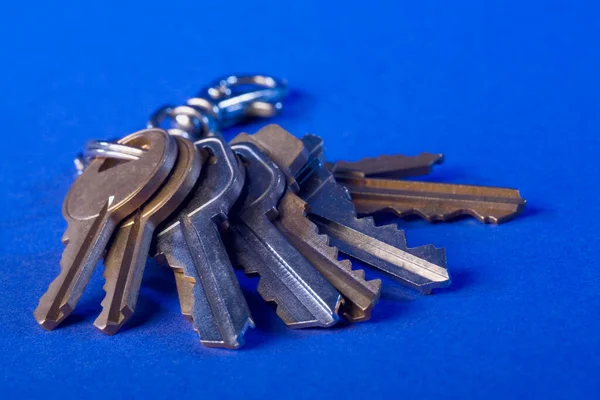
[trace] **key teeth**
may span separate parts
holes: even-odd
[[[397,224],[376,225],[374,219],[371,217],[366,217],[362,218],[354,217],[353,220],[355,225],[360,226],[364,228],[363,233],[369,236],[381,239],[385,238],[386,243],[404,250],[408,247],[406,237],[404,230],[398,229]]]
[[[365,272],[361,269],[354,270],[351,261],[347,259],[338,260],[339,253],[339,249],[335,246],[330,245],[330,239],[328,235],[320,233],[317,225],[308,218],[307,214],[310,208],[306,202],[303,202],[305,206],[301,208],[291,207],[289,209],[290,218],[300,218],[305,223],[305,227],[314,233],[314,238],[321,244],[320,248],[324,254],[337,263],[344,269],[350,272],[352,276],[367,284],[373,281],[365,281]],[[374,227],[374,221],[371,217],[370,219]],[[295,210],[302,210],[302,212],[298,212]]]
[[[245,342],[244,339],[245,334],[249,328],[254,328],[255,324],[250,314],[242,326],[235,335],[217,341],[211,340],[205,340],[200,337],[201,344],[208,347],[223,348],[234,350],[243,346]],[[164,254],[166,253],[159,252],[155,257],[159,259],[161,263],[169,266],[175,274],[180,274],[193,285],[197,284],[194,278],[186,274],[184,269],[182,266],[178,265],[172,259],[169,263],[169,257]],[[197,324],[194,321],[192,314],[183,316],[192,323],[193,330],[199,335],[201,334]]]
[[[276,303],[276,298],[275,293],[274,293],[270,290],[270,286],[266,285],[267,280],[261,276],[259,274],[259,281],[257,286],[257,290],[258,292],[265,301],[273,303]]]
[[[331,259],[338,263],[342,268],[350,273],[352,277],[362,282],[366,286],[367,286],[372,293],[376,294],[378,300],[381,285],[371,284],[371,282],[381,281],[377,279],[368,281],[366,279],[364,269],[353,269],[353,264],[349,259],[338,260],[339,250],[336,246],[329,245],[330,239],[328,235],[318,233],[318,226],[305,217],[307,222],[312,226],[317,235],[316,235],[321,241],[323,250],[327,249],[328,255]],[[373,305],[377,303],[374,301]]]
[[[298,231],[308,232],[311,237],[310,243],[313,248],[327,258],[334,264],[346,272],[356,281],[360,282],[361,286],[371,293],[372,297],[368,306],[361,306],[355,303],[349,298],[344,297],[342,303],[338,304],[342,311],[342,315],[350,322],[355,322],[364,321],[370,319],[371,313],[379,299],[381,287],[381,280],[366,281],[365,276],[365,271],[361,269],[353,270],[351,261],[347,259],[338,260],[339,249],[335,246],[330,246],[330,239],[328,235],[319,233],[318,226],[307,217],[308,206],[309,205],[293,194],[287,193],[281,204],[283,217],[282,222],[284,231],[296,230],[291,226],[285,229],[285,223],[286,219],[293,220],[303,223],[296,227]],[[336,282],[330,280],[331,284]]]
[[[469,216],[477,220],[482,223],[489,224],[499,224],[507,221],[517,216],[521,211],[512,212],[511,211],[501,215],[485,215],[470,209],[461,209],[445,212],[430,212],[420,208],[403,209],[392,206],[387,206],[377,210],[372,210],[367,213],[370,214],[381,211],[393,214],[400,218],[405,218],[409,216],[416,216],[430,222],[447,222],[462,216]]]
[[[258,283],[257,290],[263,299],[265,301],[275,305],[276,313],[285,324],[288,327],[294,329],[314,327],[321,327],[326,328],[333,325],[339,321],[338,311],[343,303],[343,297],[339,295],[330,321],[320,321],[316,318],[310,321],[293,322],[288,316],[286,310],[277,302],[275,294],[270,290],[271,286],[267,285],[267,279],[261,276]]]
[[[72,250],[69,249],[70,246],[76,246],[75,242],[68,239],[70,230],[68,226],[63,236],[64,247],[60,262],[59,273],[50,284],[47,290],[42,296],[34,312],[34,317],[41,327],[49,331],[54,329],[64,321],[74,310],[74,305],[69,304],[69,299],[58,307],[58,314],[57,318],[51,318],[51,314],[54,314],[52,305],[47,308],[43,304],[47,302],[46,298],[52,294],[58,292],[57,287],[65,284],[64,279],[60,280],[59,279],[62,275],[67,273],[66,268],[68,268],[69,262],[67,256]]]

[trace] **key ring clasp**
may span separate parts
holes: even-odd
[[[286,80],[280,80],[264,75],[231,75],[218,80],[213,84],[201,90],[197,97],[202,98],[208,97],[214,101],[219,111],[218,118],[222,128],[233,126],[245,119],[259,117],[271,117],[281,110],[282,106],[281,102],[288,92]]]
[[[167,105],[160,108],[150,116],[147,128],[161,128],[166,122],[169,133],[182,136],[192,140],[197,140],[203,137],[218,135],[222,129],[233,126],[249,118],[273,116],[283,108],[281,101],[287,94],[287,81],[264,75],[230,75],[216,81],[199,92],[196,97],[189,99],[185,105],[175,107]]]

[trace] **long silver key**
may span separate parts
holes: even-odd
[[[106,280],[104,287],[106,295],[102,303],[102,311],[94,323],[96,327],[105,333],[112,334],[116,333],[134,312],[149,251],[155,228],[159,224],[169,216],[178,207],[193,188],[200,173],[202,162],[200,155],[193,143],[180,137],[175,137],[179,151],[176,164],[163,186],[154,194],[152,198],[121,224],[115,234],[104,262],[105,267],[104,276]]]
[[[196,146],[208,154],[208,160],[203,167],[199,183],[182,211],[175,216],[157,236],[157,250],[159,257],[175,270],[183,313],[189,315],[203,345],[215,347],[238,348],[244,343],[243,337],[248,327],[254,326],[250,313],[221,237],[219,226],[226,221],[229,210],[240,194],[244,183],[244,168],[239,164],[230,148],[220,138],[212,137],[196,142]]]
[[[164,130],[150,129],[131,134],[118,142],[140,148],[145,151],[137,161],[123,161],[97,159],[91,163],[73,184],[63,203],[63,215],[67,222],[68,226],[63,238],[66,245],[62,255],[60,272],[41,299],[34,313],[35,318],[42,327],[49,330],[53,329],[72,313],[116,226],[126,217],[147,201],[167,177],[175,162],[177,155],[177,147],[175,141]]]
[[[339,318],[337,312],[343,298],[335,289],[297,249],[289,243],[273,224],[272,220],[277,217],[277,205],[286,188],[285,177],[269,159],[253,145],[249,143],[242,143],[231,146],[246,164],[246,193],[241,200],[241,207],[231,228],[237,261],[245,268],[246,273],[261,275],[257,290],[266,301],[274,301],[277,305],[277,314],[289,326],[294,328],[311,327],[327,327],[336,323]]]

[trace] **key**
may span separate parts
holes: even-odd
[[[379,279],[367,281],[363,270],[353,270],[350,260],[338,260],[338,252],[337,248],[329,246],[329,239],[327,235],[319,234],[317,226],[307,218],[308,205],[298,196],[287,190],[278,207],[279,217],[274,223],[284,235],[323,275],[344,297],[344,303],[339,311],[349,322],[367,321],[371,316],[372,310],[379,300],[381,288],[381,283]]]
[[[144,150],[143,155],[136,161],[122,161],[98,159],[92,162],[73,184],[63,202],[63,215],[68,225],[62,241],[66,244],[60,263],[61,271],[41,298],[33,316],[42,327],[49,330],[53,329],[72,313],[116,226],[126,217],[147,201],[167,177],[175,162],[177,155],[177,147],[174,140],[165,131],[157,129],[149,129],[135,133],[124,138],[119,143],[133,146]]]
[[[248,327],[255,327],[250,312],[222,240],[219,228],[226,220],[229,210],[238,197],[244,184],[244,167],[238,164],[234,154],[222,140],[216,137],[209,137],[196,142],[196,147],[211,155],[203,168],[198,185],[181,212],[174,217],[158,235],[156,244],[158,257],[176,271],[176,277],[183,315],[190,317],[203,345],[214,347],[237,348],[244,344],[243,337]]]
[[[443,154],[434,154],[425,152],[416,156],[394,155],[384,155],[372,158],[364,158],[358,161],[354,162],[341,161],[324,163],[325,168],[332,172],[337,179],[339,175],[343,176],[355,173],[362,177],[396,179],[429,174],[434,166],[443,162]]]
[[[289,243],[271,221],[277,217],[277,206],[286,189],[286,182],[283,174],[270,160],[251,143],[241,143],[231,146],[246,165],[246,190],[240,201],[240,208],[231,229],[237,263],[244,267],[247,274],[258,274],[260,278],[258,290],[264,300],[277,303],[277,315],[290,327],[295,328],[333,326],[338,320],[338,310],[342,302],[342,297],[329,282],[294,246]]]
[[[469,215],[484,223],[500,224],[518,216],[524,209],[526,202],[520,195],[519,191],[515,189],[492,187],[396,180],[388,179],[365,178],[352,174],[335,174],[336,181],[346,186],[358,213],[363,214],[375,214],[383,212],[391,212],[400,217],[411,215],[417,215],[429,221],[447,221],[463,215]]]
[[[170,175],[160,189],[155,193],[151,199],[120,225],[113,239],[104,262],[105,267],[104,276],[106,280],[104,287],[106,294],[102,304],[102,311],[94,323],[97,328],[107,334],[115,334],[132,315],[136,305],[146,262],[155,227],[168,217],[183,201],[195,185],[200,173],[202,162],[201,158],[193,143],[180,137],[175,137],[178,149],[178,155],[176,163]]]
[[[402,181],[398,179],[429,173],[433,165],[441,163],[444,156],[425,153],[412,157],[399,155],[370,158],[351,163],[340,161],[328,164],[328,168],[333,172],[337,181],[345,185],[351,196],[359,214],[373,214],[385,212],[391,212],[400,217],[411,215],[417,215],[429,221],[447,221],[463,215],[469,215],[484,223],[498,224],[509,220],[520,214],[527,203],[516,189],[469,185],[410,181]]]
[[[446,258],[445,251],[430,245],[413,248],[408,248],[404,231],[400,230],[394,225],[376,226],[370,217],[358,218],[353,204],[347,190],[335,181],[334,176],[324,168],[318,168],[303,184],[299,195],[308,203],[311,210],[310,217],[320,230],[330,236],[330,243],[349,256],[356,258],[390,275],[407,286],[427,294],[431,293],[432,289],[447,287],[450,283],[450,277],[446,267]]]
[[[310,211],[309,216],[322,233],[329,235],[331,244],[347,255],[358,259],[389,274],[404,284],[425,293],[430,293],[432,289],[449,286],[450,277],[446,268],[446,260],[445,251],[430,245],[413,248],[408,248],[404,232],[393,225],[376,226],[371,218],[357,218],[355,209],[345,188],[337,183],[331,173],[322,167],[315,168],[309,173],[303,170],[301,179],[290,167],[294,160],[287,160],[279,167],[286,173],[294,174],[300,185],[299,195],[309,204]],[[320,159],[322,150],[322,139],[313,135],[306,135],[302,140],[309,155],[309,160]],[[260,143],[269,142],[265,147],[273,153],[277,153],[275,144],[282,141],[272,135],[266,137],[260,136]],[[278,134],[293,136],[281,128]]]

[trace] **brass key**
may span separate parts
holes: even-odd
[[[426,153],[417,156],[387,156],[350,163],[346,162],[328,163],[328,168],[334,173],[336,181],[345,185],[359,214],[374,214],[384,212],[392,212],[399,216],[417,215],[429,221],[447,221],[463,215],[469,215],[484,223],[498,224],[512,219],[523,211],[526,203],[517,189],[456,184],[450,184],[399,180],[401,178],[428,173],[433,165],[442,162],[443,156]],[[383,179],[379,177],[390,177],[394,179]]]
[[[355,173],[365,177],[374,178],[403,179],[402,178],[429,174],[434,166],[443,162],[444,154],[436,154],[424,152],[416,156],[394,155],[383,155],[378,157],[366,158],[353,162],[344,161],[330,162],[325,162],[324,166],[336,175],[340,174]]]
[[[136,306],[142,279],[155,227],[168,217],[178,207],[193,188],[199,176],[202,163],[201,157],[193,143],[180,137],[175,137],[179,151],[177,161],[170,175],[160,189],[154,194],[152,198],[125,221],[121,225],[115,234],[104,261],[105,267],[104,276],[106,280],[104,287],[106,295],[102,303],[102,311],[94,323],[97,328],[107,334],[115,334],[133,314]]]

